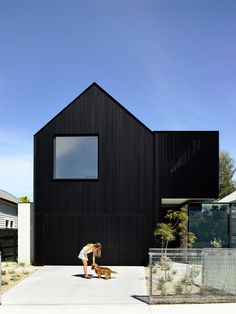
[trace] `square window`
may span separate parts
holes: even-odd
[[[58,136],[54,138],[54,173],[53,175],[54,179],[80,179],[87,180],[98,179],[98,136]]]

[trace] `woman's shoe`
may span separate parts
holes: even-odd
[[[89,276],[83,278],[87,279],[92,279],[92,276],[88,275]]]

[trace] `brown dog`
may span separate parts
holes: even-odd
[[[107,280],[111,278],[111,273],[113,273],[117,274],[117,272],[113,271],[110,269],[106,267],[102,267],[95,263],[93,263],[91,269],[94,269],[98,276],[98,278],[101,278],[102,275],[105,275],[105,279]]]

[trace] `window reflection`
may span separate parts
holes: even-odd
[[[201,247],[212,247],[211,241],[215,238],[220,239],[223,247],[229,247],[230,238],[229,229],[229,216],[230,210],[228,204],[224,204],[211,203],[207,204],[189,204],[189,231],[193,232],[196,235],[197,239],[193,247],[203,248]]]
[[[59,136],[54,139],[54,179],[98,179],[98,136]]]

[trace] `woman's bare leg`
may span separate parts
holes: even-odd
[[[85,278],[88,277],[87,266],[87,260],[83,259],[82,261],[83,263],[84,274]]]

